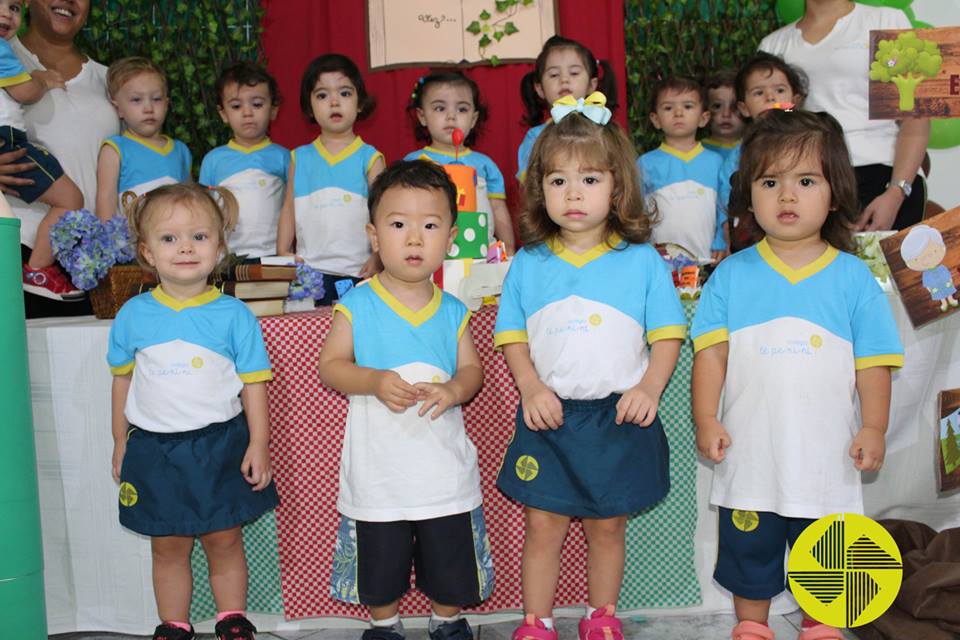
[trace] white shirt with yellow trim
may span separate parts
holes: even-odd
[[[720,419],[733,440],[724,460],[715,466],[711,503],[733,509],[775,512],[785,517],[818,518],[835,512],[863,512],[861,482],[848,451],[859,426],[856,410],[856,371],[873,366],[901,367],[904,352],[888,301],[863,261],[829,246],[820,258],[799,270],[782,263],[765,240],[722,261],[705,285],[691,331],[696,351],[727,341],[729,350]]]
[[[132,298],[120,310],[111,328],[107,359],[114,375],[133,375],[124,411],[126,417],[131,424],[149,431],[171,433],[190,431],[229,420],[242,411],[239,394],[245,383],[263,382],[273,378],[258,321],[243,303],[212,288],[200,295],[185,301],[177,301],[159,288]]]

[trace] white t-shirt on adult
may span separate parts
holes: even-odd
[[[24,105],[27,138],[44,146],[57,158],[66,173],[77,185],[83,194],[85,206],[93,211],[95,204],[97,183],[96,176],[98,153],[103,140],[120,132],[119,118],[109,100],[106,89],[106,66],[89,59],[83,65],[79,74],[67,82],[65,90],[55,89],[46,93],[41,100],[31,105]],[[38,225],[49,208],[38,202],[28,205],[15,197],[9,200],[16,216],[21,219],[21,242],[29,246],[33,245]],[[36,56],[24,47],[17,37],[8,41],[28,72],[45,68]]]
[[[804,39],[796,21],[766,36],[759,45],[760,50],[781,56],[786,62],[803,70],[809,78],[809,95],[803,107],[812,111],[826,111],[838,120],[843,127],[853,166],[876,164],[893,165],[896,139],[899,128],[894,120],[870,120],[868,95],[870,58],[869,31],[883,29],[909,29],[911,25],[906,15],[900,10],[857,3],[852,11],[838,20],[831,31],[819,43],[811,44]]]

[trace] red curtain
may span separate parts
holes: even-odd
[[[291,148],[307,143],[318,135],[319,129],[307,122],[299,108],[299,91],[301,74],[310,60],[323,53],[336,52],[349,56],[361,68],[369,92],[376,97],[378,104],[373,116],[356,125],[356,132],[386,155],[388,164],[418,147],[406,110],[410,94],[417,79],[429,70],[424,67],[368,72],[365,21],[365,0],[261,0],[265,11],[263,44],[270,71],[277,79],[284,102],[270,133],[273,141]],[[529,64],[507,64],[494,68],[486,65],[466,69],[467,73],[478,83],[482,100],[487,104],[490,118],[475,148],[492,157],[505,176],[509,202],[516,200],[516,151],[526,130],[520,121],[524,111],[519,91],[521,77],[533,67]],[[590,0],[557,0],[560,34],[584,43],[598,58],[610,60],[616,74],[620,104],[615,117],[623,127],[626,122],[624,23],[623,2]]]

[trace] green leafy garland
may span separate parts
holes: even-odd
[[[482,10],[477,19],[472,21],[465,30],[475,36],[479,37],[478,44],[478,52],[481,58],[489,60],[492,66],[500,65],[500,59],[495,55],[487,57],[486,50],[494,40],[499,43],[502,38],[520,32],[514,23],[510,19],[522,8],[533,4],[535,0],[495,0],[495,9],[498,14],[502,14],[496,20],[490,21],[494,17],[487,9]]]

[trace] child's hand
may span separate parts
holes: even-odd
[[[454,390],[450,387],[449,383],[434,383],[420,382],[413,385],[419,391],[419,396],[423,401],[422,405],[417,414],[422,417],[429,411],[431,407],[436,407],[430,416],[431,420],[436,419],[448,409],[457,404],[457,396]]]
[[[366,279],[371,277],[383,270],[383,265],[378,253],[373,253],[364,264],[360,271],[359,276],[362,279]]]
[[[527,390],[521,389],[521,399],[523,407],[524,422],[529,429],[534,430],[558,429],[563,423],[563,411],[561,402],[554,392],[541,382],[538,381]]]
[[[241,472],[245,480],[252,485],[253,491],[260,491],[270,484],[272,476],[272,472],[268,448],[264,445],[255,445],[251,444],[247,449],[241,464]]]
[[[46,91],[53,89],[65,89],[65,83],[61,74],[57,71],[47,69],[49,70],[37,70],[32,72],[31,76],[34,80],[38,80],[44,87]]]
[[[731,446],[732,442],[728,433],[721,423],[713,417],[707,421],[697,424],[696,439],[698,449],[702,456],[716,463],[722,462],[725,457],[725,450]]]
[[[624,393],[616,405],[617,411],[615,422],[618,426],[626,422],[633,423],[645,427],[650,425],[656,416],[659,398],[655,397],[642,387],[642,382],[629,389]]]
[[[392,411],[400,413],[417,403],[419,394],[417,388],[402,379],[399,374],[391,370],[379,371],[375,387],[375,396]]]
[[[123,459],[125,455],[126,445],[126,440],[125,438],[115,442],[112,458],[112,476],[115,482],[119,483]]]
[[[849,455],[854,461],[855,468],[860,471],[878,471],[882,466],[885,455],[885,435],[877,429],[864,427],[857,433],[849,450]]]
[[[711,257],[714,263],[717,264],[730,254],[729,250],[713,250],[711,253]]]

